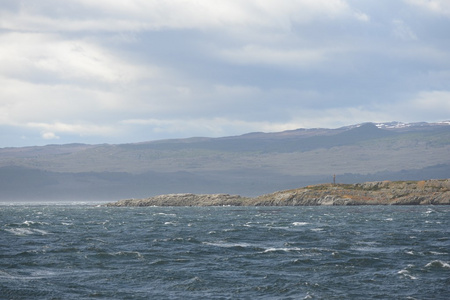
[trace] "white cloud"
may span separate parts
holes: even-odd
[[[354,14],[355,18],[360,21],[365,22],[369,22],[371,17],[366,14],[358,11],[355,11]]]
[[[133,126],[136,131],[138,127],[145,128],[146,131],[160,136],[185,137],[199,136],[212,137],[218,137],[232,135],[238,135],[243,133],[259,131],[268,132],[272,132],[281,131],[299,128],[299,123],[290,122],[262,121],[236,119],[224,117],[212,117],[210,118],[180,119],[136,119],[124,120],[120,123],[126,126]]]
[[[69,134],[84,136],[90,136],[94,135],[99,136],[106,136],[110,135],[114,133],[116,129],[110,126],[105,125],[101,125],[91,124],[85,122],[69,124],[69,123],[58,122],[48,123],[43,123],[31,122],[24,124],[26,128],[40,130],[44,139],[59,139],[56,133],[60,134],[64,133]]]
[[[450,16],[450,1],[446,0],[404,0],[405,2],[419,7],[427,10],[433,13],[444,15],[446,16]]]
[[[448,116],[450,116],[450,91],[421,91],[416,97],[411,103],[411,104],[415,109],[424,113],[424,114],[429,113],[436,113],[438,110],[443,117],[448,119]]]
[[[0,84],[2,87],[0,90],[0,124],[16,124],[24,122],[43,122],[51,120],[66,119],[71,119],[71,120],[96,117],[99,121],[104,119],[104,114],[109,113],[119,108],[122,102],[119,96],[114,93],[95,90],[76,86],[60,84],[61,85],[49,85],[23,81],[0,77]]]
[[[46,140],[51,140],[57,139],[61,138],[54,133],[52,132],[45,132],[43,133],[42,134],[42,138]]]
[[[120,115],[142,112],[146,105],[152,109],[157,106],[159,97],[167,99],[167,94],[180,95],[180,89],[174,82],[174,77],[168,80],[170,73],[147,63],[140,65],[128,62],[117,55],[91,41],[82,39],[68,39],[56,34],[11,32],[0,34],[0,105],[0,125],[22,126],[26,121],[30,124],[47,124],[61,120],[76,124],[84,121],[97,123],[110,122]],[[55,131],[50,128],[44,128],[50,132],[73,132],[78,129],[80,134],[90,133],[91,129],[85,130],[85,126],[74,126],[69,130],[57,125]],[[103,128],[91,130],[93,134],[103,132]],[[46,134],[42,136],[49,139],[51,135]],[[147,97],[154,98],[149,101]]]
[[[97,45],[80,39],[68,40],[56,35],[35,33],[7,33],[0,35],[0,74],[13,77],[36,77],[26,79],[73,82],[82,82],[86,84],[104,83],[125,84],[142,78],[155,76],[160,70],[154,67],[143,68],[126,62]]]
[[[401,20],[394,20],[393,23],[394,26],[393,31],[394,36],[402,40],[409,41],[413,41],[418,39],[417,36],[410,27]]]
[[[286,49],[284,48],[278,49],[271,47],[264,47],[257,45],[247,45],[239,49],[230,49],[221,51],[220,55],[224,58],[232,62],[240,64],[277,65],[288,67],[304,67],[317,64],[327,59],[327,51],[319,49]]]
[[[285,0],[281,1],[265,0],[249,0],[245,1],[237,0],[197,1],[176,0],[168,1],[146,0],[114,1],[99,0],[95,1],[83,0],[68,0],[63,3],[59,1],[43,0],[40,6],[34,5],[21,1],[19,14],[3,12],[1,16],[1,27],[15,30],[39,30],[55,32],[68,31],[107,31],[179,29],[197,29],[206,30],[212,28],[249,27],[256,27],[289,29],[292,23],[302,23],[317,19],[331,19],[343,16],[354,18],[358,20],[367,21],[368,17],[363,13],[354,10],[343,0]]]
[[[450,115],[450,91],[438,90],[440,91],[421,91],[409,96],[405,96],[401,99],[392,102],[388,104],[384,103],[375,104],[371,107],[374,113],[379,116],[384,116],[384,121],[389,121],[416,122],[425,120],[432,122],[447,120]]]

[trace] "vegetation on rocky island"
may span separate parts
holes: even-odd
[[[301,188],[281,191],[252,198],[226,194],[173,194],[161,195],[143,199],[128,199],[106,204],[106,206],[308,206],[331,205],[450,205],[450,179],[434,180],[412,181],[381,181],[352,184],[325,184],[313,185]]]

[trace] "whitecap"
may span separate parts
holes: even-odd
[[[236,247],[240,247],[245,248],[252,247],[254,246],[248,243],[236,243],[218,242],[203,242],[203,244],[213,246],[228,248]]]
[[[10,229],[6,229],[4,230],[19,236],[30,235],[34,234],[45,235],[49,234],[47,231],[38,229],[17,228],[16,228],[12,228]]]
[[[340,253],[338,252],[332,252],[332,256],[335,257],[340,257]]]
[[[156,213],[156,215],[169,216],[177,217],[176,216],[176,214],[170,213]]]
[[[404,277],[414,280],[419,279],[416,277],[411,275],[409,271],[405,269],[398,271],[397,273],[404,276]]]
[[[113,253],[110,255],[117,256],[134,256],[140,259],[142,259],[144,258],[142,254],[140,252],[136,251],[120,251],[118,252]]]
[[[24,228],[11,228],[9,229],[5,229],[5,231],[9,232],[15,235],[22,236],[26,235],[30,235],[34,233],[33,230]]]
[[[25,222],[19,223],[13,223],[10,225],[19,226],[25,225],[29,227],[33,225],[49,225],[48,223],[44,222],[40,222],[28,220],[23,221]]]
[[[45,235],[49,234],[50,233],[44,230],[38,229],[33,229],[33,231],[40,234]]]
[[[446,262],[439,260],[434,260],[424,266],[428,268],[434,267],[432,268],[450,268],[450,264]]]
[[[293,248],[267,248],[264,252],[264,253],[273,252],[284,252],[297,251],[301,251],[304,249],[295,247]]]
[[[304,226],[310,224],[307,222],[293,222],[292,225],[297,226]]]
[[[447,253],[442,252],[430,251],[429,253],[433,255],[447,255]]]

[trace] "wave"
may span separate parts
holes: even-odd
[[[405,277],[406,278],[412,279],[413,280],[417,280],[418,278],[412,275],[411,275],[409,271],[405,269],[398,271],[397,273]]]
[[[446,262],[439,260],[434,260],[424,266],[427,268],[441,268],[450,269],[450,264]]]
[[[50,233],[44,230],[37,229],[21,228],[9,228],[4,230],[18,236],[32,235],[34,234],[45,235],[50,234]]]
[[[309,224],[311,223],[305,222],[293,222],[292,225],[297,226],[304,226]]]
[[[218,242],[203,242],[203,244],[211,246],[221,247],[226,248],[235,248],[233,247],[242,248],[254,248],[258,246],[252,244],[246,243],[236,243]]]
[[[178,215],[171,213],[163,213],[159,212],[161,213],[156,213],[153,215],[168,216],[175,217]]]
[[[296,252],[306,250],[302,248],[292,247],[294,248],[267,248],[264,252],[264,253],[273,252],[289,252],[294,251]]]
[[[164,225],[172,225],[176,226],[178,224],[175,222],[165,222]]]
[[[23,221],[25,222],[17,223],[13,223],[5,224],[5,226],[10,227],[19,227],[24,226],[28,227],[45,226],[50,224],[46,222],[40,222],[28,220]]]

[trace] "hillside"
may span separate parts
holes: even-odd
[[[219,194],[210,195],[178,194],[161,195],[143,199],[127,199],[105,205],[118,207],[129,206],[244,206],[309,206],[332,205],[434,205],[450,205],[450,179],[445,180],[409,181],[392,182],[388,181],[376,182],[368,182],[360,184],[327,184],[307,186],[303,188],[281,191],[253,198],[243,197],[237,195]]]
[[[74,144],[16,148],[0,148],[0,201],[38,199],[91,200],[118,199],[130,197],[140,198],[159,194],[180,193],[210,194],[223,193],[239,194],[251,197],[266,193],[319,183],[331,182],[334,173],[338,183],[350,183],[381,180],[419,180],[450,177],[450,122],[405,124],[394,122],[381,124],[365,123],[334,129],[318,128],[269,133],[250,133],[239,136],[212,138],[201,137],[186,139],[164,140],[130,144],[111,145],[107,144],[95,145]]]

